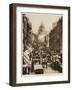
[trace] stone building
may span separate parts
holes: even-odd
[[[51,51],[59,52],[62,51],[62,29],[63,31],[62,23],[62,19],[63,21],[62,17],[61,17],[56,24],[54,28],[53,28],[49,34],[49,47]]]
[[[24,51],[25,51],[27,47],[31,42],[31,34],[32,26],[28,18],[24,13],[23,15],[23,45]]]

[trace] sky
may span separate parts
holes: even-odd
[[[57,22],[61,16],[62,15],[52,14],[42,14],[38,13],[40,14],[36,13],[25,13],[26,15],[29,19],[29,20],[32,24],[32,31],[33,33],[37,33],[40,25],[43,24],[45,28],[44,29],[46,33],[49,33],[53,27],[53,24]]]

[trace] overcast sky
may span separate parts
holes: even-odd
[[[26,15],[29,19],[29,20],[32,24],[32,31],[33,33],[37,33],[38,31],[38,29],[42,22],[43,25],[44,23],[45,30],[48,34],[49,33],[53,26],[53,23],[57,22],[61,16],[61,15],[48,14],[44,14],[30,13],[25,13]]]

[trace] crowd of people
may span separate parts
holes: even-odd
[[[40,66],[41,64],[43,68],[47,68],[49,64],[49,66],[54,70],[58,70],[61,74],[62,70],[62,53],[60,53],[53,51],[48,50],[50,49],[44,48],[43,47],[41,48],[42,47],[38,48],[40,47],[36,48],[31,52],[30,58],[33,58],[31,59],[32,61],[32,67],[31,68],[33,72],[34,68],[34,65],[39,64]]]
[[[51,50],[47,47],[43,46],[45,45],[36,46],[38,45],[34,46],[34,47],[33,51],[29,54],[30,62],[31,60],[31,65],[29,66],[30,65],[26,65],[29,67],[26,68],[28,73],[25,74],[35,73],[38,74],[43,74],[44,72],[45,67],[47,69],[49,67],[54,70],[56,70],[61,73],[62,73],[62,53],[60,52],[58,52]],[[24,74],[25,72],[25,66],[24,68]]]

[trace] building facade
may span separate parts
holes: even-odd
[[[23,46],[24,52],[27,48],[27,47],[31,42],[31,34],[32,26],[28,18],[24,13],[23,15]]]
[[[51,31],[49,34],[49,47],[51,51],[59,52],[62,51],[62,16],[58,21],[55,26]]]

